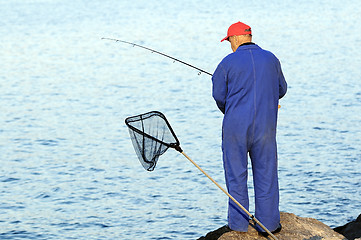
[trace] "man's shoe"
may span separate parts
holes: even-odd
[[[279,224],[276,230],[272,231],[272,234],[280,232],[282,228],[282,226],[283,225]],[[265,237],[267,237],[269,234],[266,232],[260,232],[258,233]]]

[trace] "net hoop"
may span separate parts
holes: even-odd
[[[180,143],[177,137],[170,124],[164,115],[164,114],[158,111],[151,111],[149,112],[129,117],[125,119],[125,123],[131,130],[136,132],[150,139],[167,146],[168,147],[173,148],[179,151],[180,147]],[[173,136],[176,141],[176,142],[170,144],[166,142],[160,140],[146,133],[131,125],[130,123],[134,122],[139,121],[139,118],[143,120],[145,120],[153,116],[156,115],[162,118],[165,122],[169,130]],[[145,117],[144,118],[145,115],[149,115]]]

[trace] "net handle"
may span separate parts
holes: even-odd
[[[196,163],[186,154],[182,151],[181,150],[181,154],[182,154],[195,166],[206,176],[220,189],[236,204],[255,222],[271,236],[274,240],[278,240],[278,238],[273,235],[265,226],[248,211],[232,196],[222,187],[211,177]]]

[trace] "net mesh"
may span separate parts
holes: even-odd
[[[137,155],[139,160],[144,168],[149,171],[153,171],[157,163],[158,159],[169,147],[174,148],[179,151],[181,151],[179,142],[177,138],[170,125],[165,117],[162,113],[156,111],[152,111],[147,113],[127,118],[125,122],[128,127],[133,146]]]

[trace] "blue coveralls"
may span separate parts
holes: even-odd
[[[279,192],[277,168],[277,156],[276,133],[278,106],[279,99],[283,97],[287,90],[287,84],[284,78],[279,61],[271,52],[264,50],[254,43],[240,46],[235,52],[228,55],[219,64],[212,77],[213,87],[213,96],[219,109],[224,113],[222,132],[222,147],[225,176],[228,192],[249,211],[249,204],[247,182],[247,152],[251,158],[255,196],[255,216],[268,230],[273,231],[278,227],[280,221],[279,204]],[[228,225],[233,230],[244,232],[248,231],[249,217],[229,198],[228,215]]]

